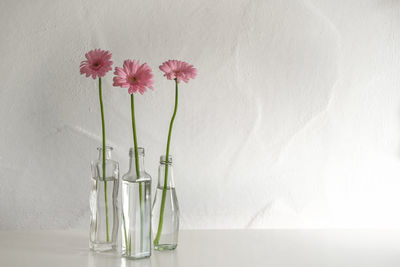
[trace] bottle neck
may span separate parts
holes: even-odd
[[[174,182],[174,172],[172,164],[172,157],[171,154],[168,158],[168,162],[165,156],[161,156],[160,159],[158,186],[159,188],[163,188],[165,184],[166,181],[167,183],[167,188],[173,188],[175,187]],[[167,173],[167,179],[164,178]]]
[[[105,149],[105,153],[103,153],[103,148],[101,147],[99,147],[97,148],[98,152],[98,159],[101,160],[103,159],[103,154],[104,154],[106,160],[111,159],[111,153],[113,149],[112,147],[106,146]]]
[[[139,173],[143,172],[145,171],[144,160],[144,155],[138,155],[138,167]],[[136,166],[135,155],[131,156],[130,155],[130,160],[129,171],[137,172],[136,171]]]
[[[138,167],[139,174],[140,173],[145,172],[144,161],[144,154],[145,156],[144,149],[140,147],[139,147],[137,152],[138,160],[138,166],[136,166],[136,161],[135,152],[134,148],[130,148],[129,155],[130,159],[129,170],[131,172],[136,172],[136,168]]]

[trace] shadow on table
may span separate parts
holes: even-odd
[[[151,267],[151,260],[150,258],[138,260],[128,260],[122,257],[117,253],[113,252],[105,253],[99,253],[93,252],[91,251],[88,255],[88,267],[143,267]]]

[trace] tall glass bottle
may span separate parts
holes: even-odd
[[[158,182],[155,196],[152,209],[152,227],[154,242],[154,249],[161,251],[166,250],[172,250],[177,248],[179,228],[179,207],[174,184],[172,160],[172,156],[169,156],[168,161],[167,161],[165,156],[160,156],[160,163],[158,175]],[[166,167],[169,170],[166,172]],[[167,178],[165,175],[167,172]]]
[[[99,155],[97,160],[92,161],[91,165],[92,177],[92,182],[90,196],[90,208],[91,212],[90,227],[90,233],[89,248],[95,251],[104,251],[116,249],[116,243],[119,224],[118,202],[119,179],[119,163],[111,159],[112,147],[106,146],[104,154],[102,147],[97,148]],[[105,156],[105,164],[103,165],[103,153]],[[105,173],[103,173],[103,166],[105,169]]]
[[[145,171],[144,164],[144,148],[138,148],[138,171],[136,170],[135,153],[134,149],[132,147],[129,152],[130,162],[129,170],[122,178],[122,225],[121,229],[122,235],[122,256],[128,258],[137,259],[149,257],[151,254],[151,176]]]

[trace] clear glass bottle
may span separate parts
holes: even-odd
[[[121,229],[122,235],[122,256],[133,259],[137,259],[149,257],[151,256],[151,176],[145,171],[144,164],[144,148],[138,148],[138,170],[136,167],[135,154],[134,147],[129,150],[130,164],[129,170],[122,178],[122,225]]]
[[[116,242],[118,233],[119,221],[118,202],[119,178],[119,163],[111,159],[112,147],[106,146],[104,153],[102,147],[97,148],[99,156],[97,160],[92,161],[91,165],[92,179],[90,198],[90,208],[91,212],[90,225],[90,233],[89,248],[95,251],[104,251],[116,249]],[[105,172],[103,172],[103,156],[105,156],[105,163],[104,161]]]
[[[169,156],[167,162],[165,156],[161,156],[158,177],[158,182],[155,196],[152,209],[152,227],[154,242],[154,249],[161,251],[166,250],[172,250],[177,248],[179,228],[179,207],[174,184],[172,160],[172,156]]]

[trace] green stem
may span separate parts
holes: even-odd
[[[134,145],[135,161],[136,173],[138,180],[140,177],[139,163],[138,154],[138,146],[137,142],[136,125],[135,121],[134,100],[134,96],[135,95],[131,94],[131,105],[132,123],[133,135]],[[141,224],[141,237],[140,242],[142,248],[143,240],[143,233],[144,213],[143,201],[142,190],[142,184],[143,183],[139,182],[139,198],[140,204]]]
[[[131,256],[131,235],[129,235],[129,242],[128,255]]]
[[[126,228],[126,224],[125,219],[124,212],[122,212],[123,221],[124,229],[124,233],[125,247],[125,251],[126,249],[125,253],[127,252],[128,248],[127,231]]]
[[[108,243],[110,239],[109,236],[109,227],[108,206],[107,186],[106,175],[106,156],[105,158],[106,152],[105,129],[104,114],[102,95],[101,79],[99,76],[99,97],[101,113],[102,131],[102,164],[103,178],[104,184],[105,202],[106,222],[106,240]]]
[[[137,178],[141,177],[140,176],[139,168],[138,153],[137,135],[136,132],[135,114],[134,107],[134,96],[135,95],[131,94],[131,107],[132,123],[133,135],[134,147],[135,159],[135,163]]]
[[[168,174],[169,158],[169,154],[171,135],[173,125],[175,117],[177,112],[178,100],[178,82],[176,78],[175,81],[175,105],[173,114],[170,122],[167,142],[166,155],[165,173],[164,180],[164,185],[162,194],[162,198],[160,212],[158,227],[156,237],[154,241],[154,245],[158,245],[161,237],[162,230],[165,205],[167,189]]]

